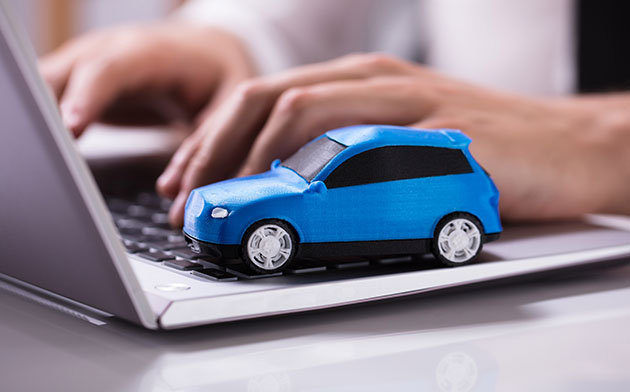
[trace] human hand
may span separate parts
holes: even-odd
[[[172,225],[182,225],[184,205],[190,191],[196,187],[235,175],[247,175],[266,170],[273,159],[287,157],[304,144],[327,130],[352,124],[381,123],[427,128],[454,128],[464,130],[473,140],[471,149],[475,157],[491,174],[501,193],[501,211],[504,218],[515,220],[536,220],[574,217],[584,213],[600,211],[613,204],[609,196],[621,192],[630,195],[628,185],[619,185],[619,180],[607,166],[612,156],[627,168],[625,184],[629,184],[630,154],[626,154],[629,132],[614,134],[618,138],[624,136],[626,151],[611,136],[597,135],[593,120],[598,112],[579,100],[530,98],[508,94],[471,85],[445,77],[424,67],[376,54],[351,56],[325,63],[306,66],[275,75],[246,81],[206,121],[179,150],[157,183],[161,194],[176,198],[170,214]]]
[[[227,33],[209,28],[187,24],[177,21],[169,21],[160,23],[121,27],[90,33],[70,41],[40,61],[41,72],[59,101],[64,122],[75,136],[79,136],[91,122],[95,121],[118,100],[126,98],[126,102],[154,99],[159,96],[172,98],[191,114],[200,114],[202,119],[236,84],[254,73],[249,57],[236,38]]]

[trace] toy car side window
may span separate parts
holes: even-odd
[[[328,188],[334,188],[416,178],[469,173],[473,171],[464,153],[458,149],[424,146],[385,146],[362,152],[350,158],[338,166],[327,178],[324,182]]]

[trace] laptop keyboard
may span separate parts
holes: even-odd
[[[173,230],[168,222],[168,212],[171,202],[153,193],[142,193],[131,199],[126,199],[115,197],[105,198],[122,241],[127,252],[149,261],[176,270],[188,272],[192,275],[213,281],[229,281],[268,278],[284,275],[299,275],[335,271],[336,276],[341,271],[350,269],[367,271],[371,274],[387,272],[398,272],[431,268],[427,263],[419,263],[411,258],[401,258],[370,260],[365,259],[329,260],[296,260],[296,267],[280,273],[266,274],[253,273],[239,260],[222,260],[204,257],[194,252],[188,247],[181,230]],[[390,268],[395,265],[395,269]]]
[[[194,252],[189,248],[181,231],[172,229],[168,221],[168,211],[172,202],[152,193],[142,193],[131,199],[112,197],[106,198],[107,204],[127,253],[133,254],[141,258],[181,271],[189,271],[199,277],[215,281],[232,281],[240,279],[250,279],[277,276],[281,274],[273,274],[261,275],[249,272],[238,260],[220,260],[204,257]]]

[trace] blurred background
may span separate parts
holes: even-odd
[[[70,37],[92,29],[134,21],[149,21],[161,18],[185,0],[8,0],[18,15],[24,22],[39,56],[55,48]]]

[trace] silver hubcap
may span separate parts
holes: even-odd
[[[477,227],[469,219],[459,218],[451,221],[444,226],[441,230],[438,237],[438,245],[440,254],[448,260],[455,263],[460,263],[465,262],[474,257],[479,249],[481,242],[481,235]]]
[[[250,260],[258,267],[265,270],[273,270],[278,268],[285,264],[291,255],[293,245],[289,233],[280,226],[271,224],[264,225],[255,230],[250,236],[247,243],[247,250]]]

